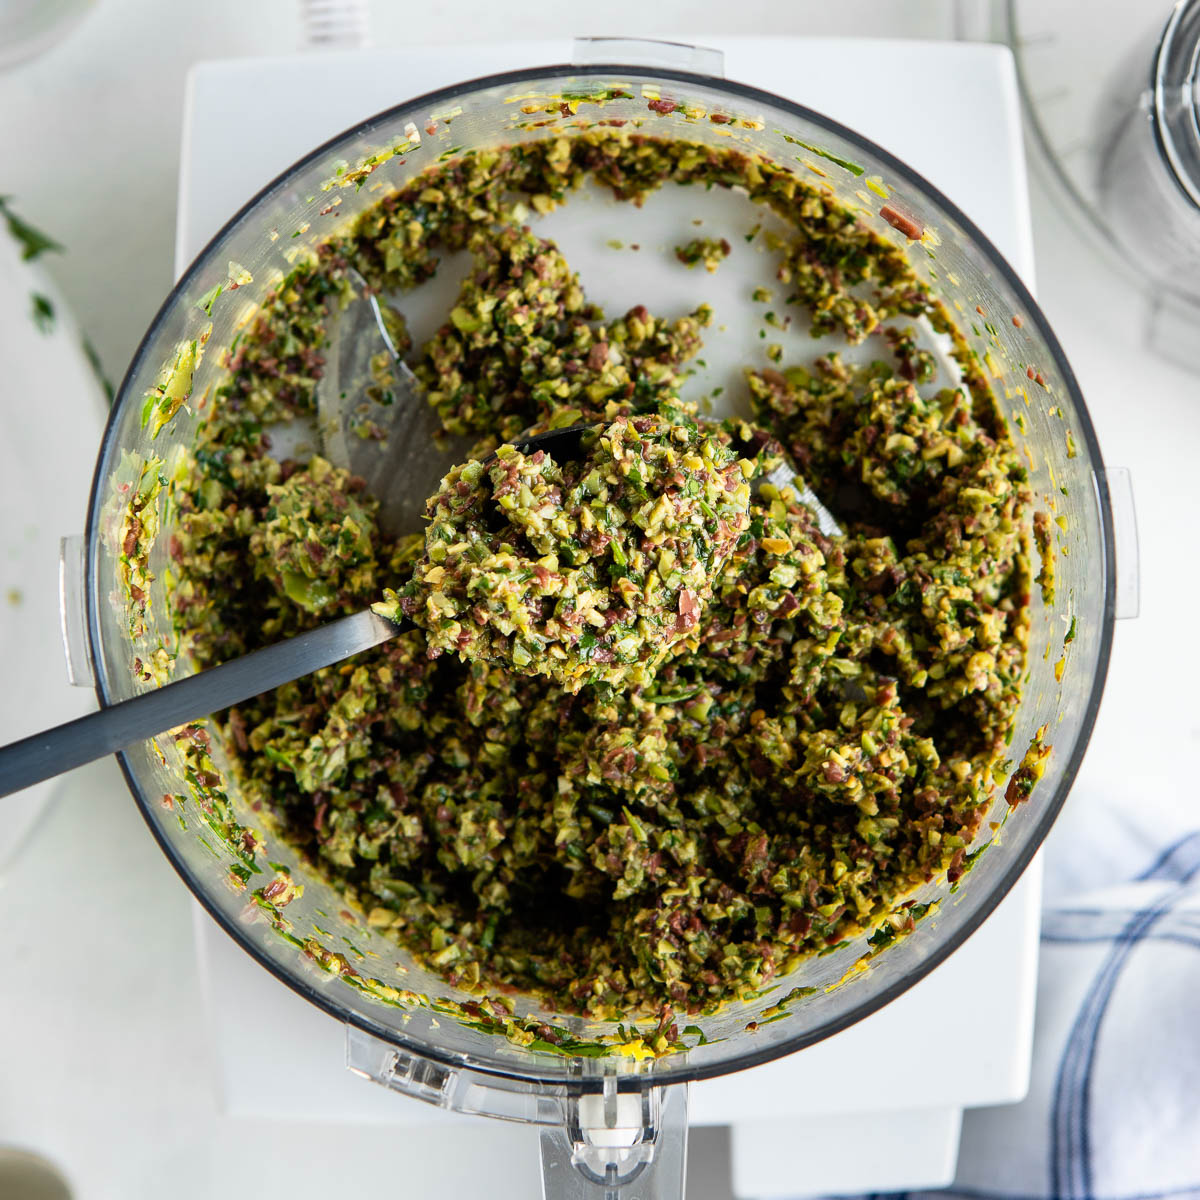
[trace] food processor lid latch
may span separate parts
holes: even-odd
[[[647,1088],[641,1091],[618,1091],[618,1075],[605,1074],[603,1091],[566,1097],[564,1123],[543,1129],[540,1138],[544,1200],[604,1200],[633,1186],[638,1200],[684,1200],[687,1136],[688,1084]]]
[[[687,1139],[688,1083],[655,1087],[647,1075],[624,1073],[613,1059],[603,1064],[601,1077],[569,1079],[553,1086],[446,1064],[347,1025],[347,1066],[352,1072],[390,1089],[446,1110],[542,1126],[540,1145],[545,1200],[604,1200],[636,1184],[637,1200],[683,1200]]]

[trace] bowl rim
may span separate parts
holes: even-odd
[[[765,104],[821,128],[872,155],[899,178],[933,201],[965,234],[1020,301],[1025,314],[1047,346],[1078,414],[1077,434],[1087,446],[1096,485],[1104,575],[1104,600],[1095,670],[1077,736],[1057,790],[1038,817],[1033,837],[1006,859],[1005,870],[959,929],[937,944],[908,973],[821,1026],[761,1049],[745,1048],[736,1061],[690,1065],[673,1055],[656,1061],[647,1073],[620,1077],[620,1087],[664,1086],[713,1078],[765,1064],[837,1034],[884,1007],[939,966],[976,931],[1010,891],[1040,847],[1068,796],[1093,732],[1107,677],[1116,613],[1115,543],[1109,487],[1098,440],[1075,374],[1036,300],[1009,262],[966,214],[921,174],[867,137],[811,108],[751,85],[701,73],[629,63],[606,62],[591,64],[560,63],[489,74],[436,89],[381,110],[321,143],[266,183],[217,230],[172,287],[148,327],[117,390],[101,444],[89,498],[85,538],[85,589],[88,639],[95,668],[95,692],[102,708],[112,703],[100,636],[95,552],[108,471],[120,415],[131,399],[129,388],[155,342],[159,328],[223,238],[269,194],[349,140],[407,112],[440,106],[487,88],[523,85],[565,76],[623,75],[653,83],[671,82],[725,91],[741,102]],[[124,751],[115,755],[128,786],[156,843],[197,902],[236,943],[279,981],[330,1016],[380,1040],[456,1070],[465,1068],[492,1079],[559,1087],[566,1082],[567,1055],[555,1060],[558,1070],[543,1071],[478,1062],[467,1052],[443,1049],[377,1023],[341,1005],[299,973],[289,974],[257,947],[207,895],[162,832]],[[600,1088],[599,1077],[571,1080],[575,1086]]]

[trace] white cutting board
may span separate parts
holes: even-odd
[[[999,908],[961,950],[890,1006],[830,1040],[772,1064],[693,1087],[692,1122],[733,1125],[733,1177],[737,1194],[761,1196],[870,1191],[939,1186],[952,1178],[961,1108],[1018,1101],[1028,1087],[1042,866],[1038,858]],[[911,164],[962,206],[1032,285],[1032,245],[1015,81],[1007,51],[991,46],[889,41],[705,38],[725,53],[726,75],[805,103],[862,132]],[[228,216],[270,179],[312,147],[361,119],[407,98],[466,78],[572,58],[568,41],[458,47],[203,63],[189,77],[181,166],[176,265],[179,274]],[[283,988],[249,958],[197,907],[195,927],[224,1107],[231,1115],[406,1125],[460,1120],[352,1077],[344,1069],[344,1032],[338,1024]],[[933,1012],[943,1041],[964,1047],[963,1060],[952,1076],[929,1072],[927,1047],[910,1030],[928,1025]],[[713,278],[680,270],[676,278],[706,299]],[[863,1080],[870,1080],[870,1113],[863,1110]]]

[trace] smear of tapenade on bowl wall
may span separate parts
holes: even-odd
[[[879,340],[878,362],[853,369],[832,353],[805,363],[747,372],[746,419],[724,421],[721,436],[762,475],[786,456],[838,516],[846,535],[829,539],[793,490],[757,485],[737,545],[713,571],[708,606],[643,685],[584,684],[575,693],[555,681],[431,651],[427,632],[412,627],[385,646],[230,710],[219,726],[242,793],[355,904],[421,962],[467,991],[519,989],[554,1009],[602,1018],[709,1011],[853,936],[885,923],[902,929],[913,889],[946,873],[955,878],[993,796],[993,775],[1019,699],[1031,591],[1026,551],[1029,489],[988,387],[942,309],[910,270],[906,257],[831,198],[760,156],[601,128],[585,134],[463,154],[385,196],[276,288],[230,354],[176,497],[174,619],[187,649],[204,667],[378,601],[386,587],[402,594],[425,550],[421,536],[388,540],[360,483],[323,460],[276,462],[263,432],[268,423],[313,417],[328,317],[356,270],[380,292],[404,291],[433,275],[439,254],[465,248],[475,262],[444,325],[412,363],[446,429],[501,442],[544,420],[613,422],[648,413],[674,425],[696,419],[678,393],[686,362],[700,350],[707,309],[670,322],[635,304],[622,317],[600,314],[554,245],[521,224],[525,211],[551,208],[589,177],[636,202],[666,182],[740,187],[792,226],[779,252],[779,279],[818,331]],[[963,378],[940,389],[907,324],[922,318],[953,339]]]

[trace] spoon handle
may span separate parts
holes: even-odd
[[[173,728],[204,717],[385,642],[399,633],[402,628],[368,609],[214,667],[0,748],[0,796],[5,796]]]

